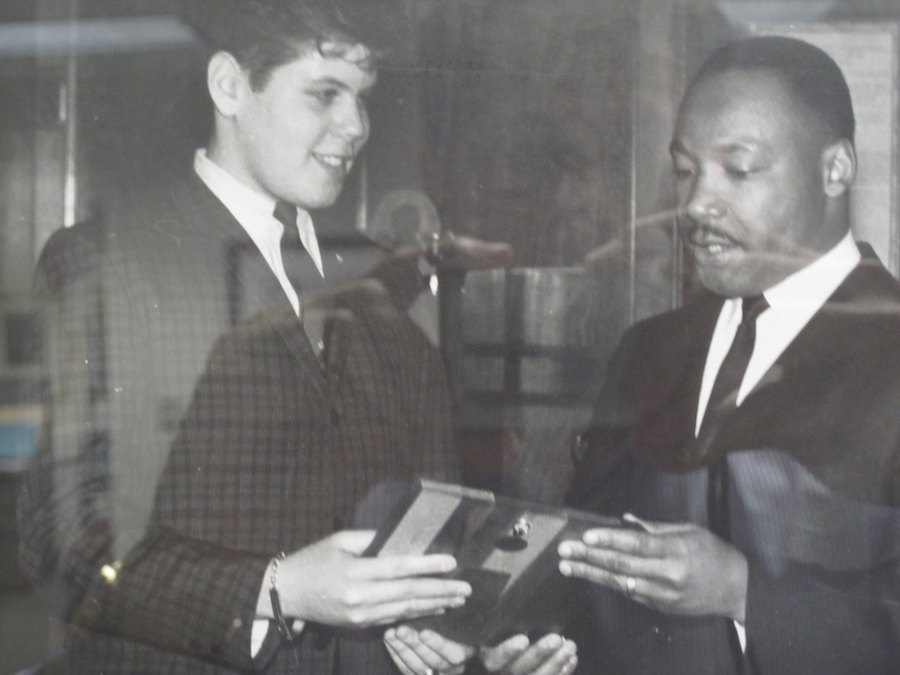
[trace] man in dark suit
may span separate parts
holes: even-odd
[[[638,324],[626,334],[614,358],[592,425],[580,442],[581,461],[571,495],[573,505],[618,515],[629,512],[627,528],[593,530],[560,546],[562,573],[592,581],[591,631],[579,641],[580,662],[586,670],[607,673],[763,674],[896,673],[900,667],[900,538],[900,357],[900,286],[875,258],[862,256],[849,231],[849,191],[855,175],[854,118],[848,88],[837,65],[823,51],[798,40],[759,36],[727,45],[713,54],[693,81],[681,105],[671,149],[679,203],[679,230],[705,292],[685,307]]]
[[[197,27],[212,45],[206,79],[214,110],[214,130],[207,149],[197,152],[193,171],[162,186],[138,190],[128,202],[128,217],[62,231],[49,242],[39,264],[38,284],[47,305],[49,398],[42,445],[22,501],[26,561],[37,576],[59,567],[69,583],[67,665],[74,672],[381,672],[392,667],[380,637],[361,630],[459,605],[470,591],[467,584],[437,577],[456,565],[450,556],[360,557],[374,533],[344,530],[356,521],[371,527],[390,502],[382,493],[368,494],[379,481],[400,481],[424,474],[446,479],[455,475],[445,382],[438,357],[404,312],[424,284],[414,256],[381,265],[361,284],[313,298],[308,287],[298,287],[291,261],[302,257],[306,280],[328,278],[308,211],[333,203],[369,133],[365,97],[375,84],[377,52],[397,37],[383,30],[386,8],[382,3],[218,0],[206,3]]]

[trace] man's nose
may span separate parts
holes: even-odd
[[[696,179],[692,185],[685,201],[681,206],[682,210],[695,221],[702,222],[707,220],[720,218],[726,214],[725,202],[719,192],[707,177],[701,174]]]

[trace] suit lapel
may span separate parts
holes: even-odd
[[[645,371],[642,376],[648,394],[641,398],[654,401],[643,413],[643,421],[630,436],[631,452],[651,466],[680,471],[691,467],[696,442],[694,432],[699,395],[706,358],[713,331],[721,309],[721,300],[708,296],[684,310],[679,329],[671,332],[662,346],[663,354],[661,361],[655,357],[651,363],[642,365]],[[648,367],[657,372],[645,372]]]
[[[756,438],[760,431],[758,422],[771,417],[773,407],[785,405],[798,406],[808,401],[810,387],[818,388],[834,374],[843,371],[855,357],[858,332],[869,330],[867,320],[877,316],[886,307],[896,307],[895,280],[877,261],[864,260],[850,274],[781,354],[737,409],[724,421],[713,440],[717,454],[757,443]]]
[[[177,194],[173,197],[187,204],[194,213],[175,222],[160,224],[160,228],[170,229],[172,237],[193,240],[193,245],[205,247],[206,255],[218,256],[227,292],[232,325],[245,321],[270,320],[307,379],[324,397],[325,387],[321,365],[292,307],[277,278],[247,232],[222,203],[194,173],[190,172],[188,178],[173,189]]]

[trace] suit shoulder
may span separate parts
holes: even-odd
[[[836,322],[840,319],[844,323],[881,325],[895,327],[900,321],[900,282],[877,261],[864,259],[832,296],[823,308],[824,312]]]

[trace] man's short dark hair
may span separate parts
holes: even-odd
[[[855,121],[850,92],[842,71],[832,58],[821,49],[799,39],[774,36],[758,36],[735,41],[717,49],[704,63],[692,81],[689,89],[707,77],[734,70],[758,70],[769,71],[781,78],[789,93],[805,106],[835,137],[854,140]]]
[[[207,47],[213,51],[227,51],[249,72],[251,85],[256,91],[264,88],[273,69],[298,58],[302,46],[314,46],[321,51],[328,44],[331,48],[326,54],[340,56],[349,46],[365,45],[376,59],[402,41],[404,31],[403,10],[397,6],[397,0],[189,0],[186,9],[186,19]]]

